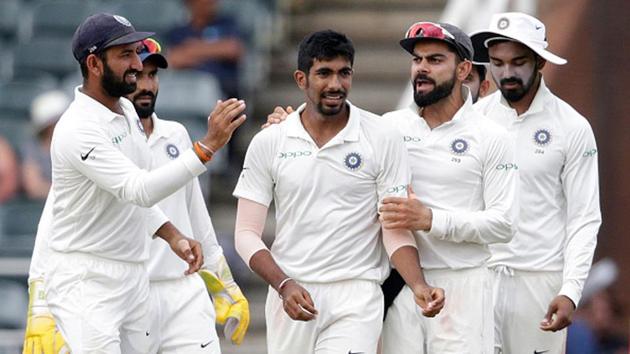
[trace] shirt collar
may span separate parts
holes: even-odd
[[[551,95],[550,91],[544,82],[544,78],[541,77],[541,81],[535,96],[530,105],[527,111],[523,113],[520,117],[521,118],[527,115],[532,114],[538,113],[543,111],[546,105],[547,100]],[[505,98],[501,95],[500,101],[503,106],[508,109],[513,110]]]
[[[101,103],[86,94],[82,92],[82,85],[75,87],[75,100],[80,104],[88,107],[96,113],[100,117],[102,117],[109,121],[122,116],[117,113],[112,111]],[[137,116],[132,104],[127,100],[123,98],[119,98],[118,102],[123,112],[125,117],[132,117]]]
[[[360,134],[360,124],[361,114],[359,109],[353,105],[352,105],[350,101],[346,101],[350,112],[348,121],[346,125],[337,135],[334,139],[335,140],[341,139],[349,142],[358,141]],[[301,112],[305,109],[306,103],[304,103],[295,111],[288,116],[286,120],[287,125],[287,135],[290,137],[296,137],[311,141],[312,139],[309,134],[305,129],[301,121],[300,116]]]
[[[438,127],[446,126],[454,124],[458,121],[463,119],[467,116],[466,112],[471,111],[473,104],[472,99],[472,95],[470,89],[466,85],[462,85],[462,94],[465,98],[464,104],[460,107],[451,120],[442,124]],[[417,115],[424,121],[425,121],[423,117],[418,113],[419,107],[413,102],[408,108]]]
[[[153,122],[153,130],[151,134],[151,138],[158,139],[162,137],[165,138],[171,137],[172,131],[168,129],[165,125],[163,120],[159,119],[155,113],[153,113],[150,118]]]

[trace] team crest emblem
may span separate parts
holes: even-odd
[[[355,171],[361,168],[363,162],[360,154],[355,152],[354,152],[347,154],[344,160],[345,165],[349,170],[354,171]]]
[[[166,152],[168,156],[170,159],[174,159],[178,157],[180,153],[179,149],[174,145],[172,144],[168,144],[166,147]]]
[[[114,19],[121,24],[127,27],[131,27],[131,24],[125,17],[117,15],[113,15]]]
[[[459,138],[458,138],[451,143],[451,151],[456,154],[461,155],[462,155],[468,151],[469,146],[467,141],[463,139]]]
[[[542,147],[548,145],[551,141],[551,135],[549,131],[545,129],[538,129],[534,134],[534,142],[538,145]]]
[[[500,19],[499,20],[497,24],[497,28],[501,30],[503,30],[507,28],[508,27],[510,23],[508,19],[504,17]]]

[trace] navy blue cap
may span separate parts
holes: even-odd
[[[89,54],[96,53],[113,46],[137,42],[147,38],[155,33],[149,32],[137,32],[131,23],[125,18],[121,16],[104,13],[100,13],[91,16],[84,20],[75,31],[72,42],[73,55],[77,61],[82,62]]]
[[[455,49],[461,59],[473,60],[474,54],[473,46],[469,36],[456,26],[446,23],[420,22],[415,22],[407,31],[404,39],[400,40],[400,44],[405,50],[413,55],[415,46],[418,41],[430,39],[443,41]]]
[[[157,67],[165,69],[168,67],[168,63],[165,57],[161,53],[161,47],[160,43],[156,40],[152,38],[148,38],[141,41],[143,45],[139,53],[139,55],[143,63],[148,59],[151,58],[156,62]]]

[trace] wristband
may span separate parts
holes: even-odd
[[[206,163],[212,159],[212,155],[208,155],[202,148],[200,143],[196,141],[193,145],[193,148],[195,152],[200,159],[202,163]]]
[[[279,283],[278,287],[277,288],[281,299],[283,297],[280,295],[280,291],[281,293],[283,287],[289,282],[287,281],[293,280],[293,278],[289,277],[287,277]]]
[[[200,141],[198,141],[196,142],[200,145],[199,146],[210,152],[211,156],[212,156],[216,153],[215,151],[211,149]]]

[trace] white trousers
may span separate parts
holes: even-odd
[[[153,318],[151,332],[154,339],[150,353],[187,354],[201,353],[208,354],[220,354],[219,340],[215,329],[215,311],[203,281],[197,273],[179,279],[155,281],[150,282],[151,302]]]
[[[77,354],[89,353],[94,354],[144,354],[148,353],[151,341],[151,322],[149,300],[149,280],[144,264],[115,261],[81,253],[51,253],[51,268],[46,277],[46,297],[52,314],[72,353]]]
[[[405,286],[390,308],[383,329],[383,354],[493,354],[493,328],[491,282],[489,271],[485,267],[460,270],[424,270],[425,278],[431,286],[444,288],[446,298],[445,305],[440,314],[433,318],[424,317],[414,299],[414,295],[409,287]]]
[[[268,354],[341,354],[354,353],[375,354],[379,336],[382,328],[383,308],[383,295],[378,283],[364,280],[350,280],[330,283],[300,283],[309,292],[319,313],[315,319],[308,322],[292,320],[283,309],[283,303],[274,289],[270,287],[267,298],[265,310],[267,329]]]
[[[558,293],[562,284],[562,272],[532,272],[515,270],[501,266],[493,268],[493,295],[495,318],[495,352],[506,354],[530,354],[534,353],[561,354],[565,352],[566,329],[556,332],[543,332],[539,327],[547,311],[549,304]]]

